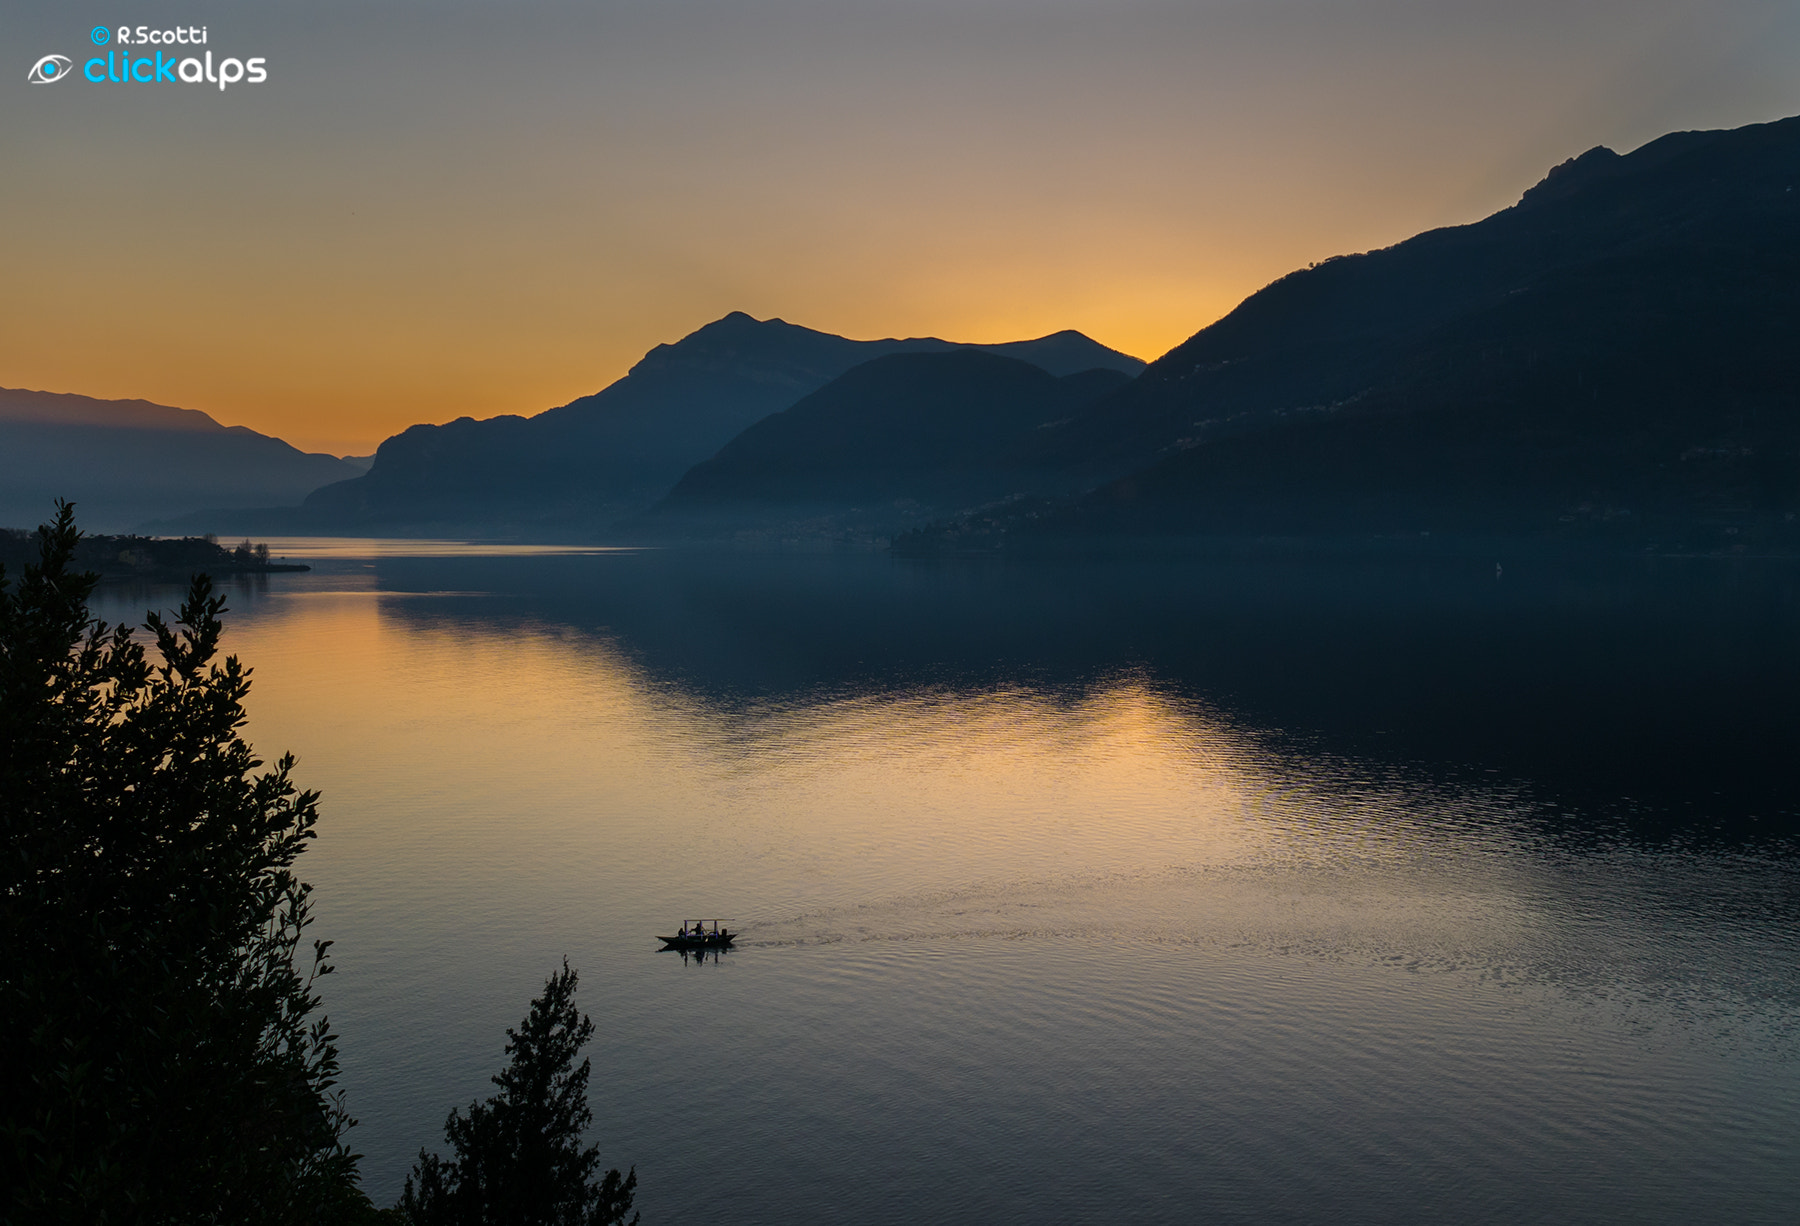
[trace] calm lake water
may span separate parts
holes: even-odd
[[[320,839],[302,861],[339,969],[326,983],[370,1192],[390,1203],[421,1144],[438,1148],[447,1110],[489,1092],[509,1027],[566,955],[594,1020],[593,1133],[607,1165],[637,1166],[645,1222],[1789,1222],[1800,1202],[1800,817],[1800,573],[1791,563],[1651,562],[1612,565],[1123,563],[925,564],[887,558],[481,550],[399,543],[284,541],[316,569],[232,586],[229,646],[256,669],[249,736],[268,755],[290,748],[325,803]],[[693,915],[723,916],[744,938],[722,959],[686,962],[651,939]],[[168,590],[107,590],[98,611],[110,618],[172,600]]]

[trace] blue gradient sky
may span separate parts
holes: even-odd
[[[1118,348],[1153,358],[1289,268],[1504,208],[1552,164],[1599,143],[1625,150],[1672,129],[1733,126],[1800,113],[1800,5],[1757,0],[1565,3],[1380,0],[1167,3],[1132,0],[634,0],[581,3],[108,0],[101,6],[0,2],[0,259],[9,291],[0,310],[0,386],[154,398],[334,452],[361,452],[411,422],[540,410],[604,386],[646,350],[736,308],[858,337],[925,334],[998,341],[1074,326]],[[215,55],[265,55],[271,80],[258,87],[28,85],[30,65],[50,51],[85,59],[95,24],[206,25]]]

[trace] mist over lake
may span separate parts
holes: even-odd
[[[451,1107],[487,1094],[506,1026],[566,953],[595,1021],[594,1134],[606,1162],[637,1166],[646,1221],[1146,1221],[1778,1221],[1800,1191],[1800,894],[1788,752],[1800,727],[1800,579],[1790,563],[1657,561],[1561,569],[1446,561],[1377,565],[1202,562],[920,563],[885,557],[558,552],[317,541],[271,543],[316,569],[231,587],[230,646],[257,669],[249,736],[265,754],[292,748],[327,815],[305,866],[340,970],[325,984],[371,1194],[383,1204]],[[654,935],[704,914],[742,931],[739,948],[702,963],[658,950]],[[170,592],[108,588],[100,615],[135,616]]]

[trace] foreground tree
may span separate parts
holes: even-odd
[[[301,954],[311,891],[292,871],[317,821],[317,794],[296,791],[290,755],[267,768],[240,736],[250,673],[234,657],[218,660],[223,603],[198,576],[173,625],[151,614],[157,664],[127,629],[90,621],[87,604],[95,578],[69,571],[79,534],[65,503],[53,525],[39,529],[40,561],[12,585],[0,570],[0,1164],[0,1220],[24,1222],[308,1222],[354,1220],[371,1212],[356,1185],[356,1158],[342,1142],[352,1122],[333,1089],[338,1057],[313,984],[329,970],[324,941]]]
[[[444,1128],[454,1156],[447,1161],[424,1151],[406,1183],[399,1211],[416,1226],[619,1226],[631,1208],[636,1186],[635,1169],[623,1177],[613,1168],[596,1184],[600,1161],[596,1147],[583,1147],[580,1138],[593,1117],[586,1097],[591,1061],[575,1059],[594,1031],[593,1022],[573,1004],[578,978],[565,959],[561,973],[552,975],[518,1030],[507,1029],[509,1066],[492,1079],[501,1091],[481,1104],[471,1103],[466,1116],[453,1109]]]

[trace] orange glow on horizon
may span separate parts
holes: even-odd
[[[933,335],[966,342],[1022,339],[1066,328],[1151,360],[1286,271],[1505,208],[1551,166],[1600,142],[1624,150],[1675,129],[1750,123],[1800,111],[1800,18],[1745,0],[1500,10],[1448,6],[1424,24],[1407,13],[1298,0],[1297,6],[1169,5],[1160,1],[865,5],[856,0],[431,7],[429,52],[403,0],[387,7],[220,9],[220,19],[271,54],[268,85],[206,98],[192,91],[115,93],[80,82],[24,89],[1,132],[1,273],[16,290],[0,303],[0,385],[171,403],[330,453],[362,454],[411,423],[539,412],[606,387],[647,352],[735,309],[857,338]],[[14,43],[58,47],[80,32],[52,5],[18,17]]]

